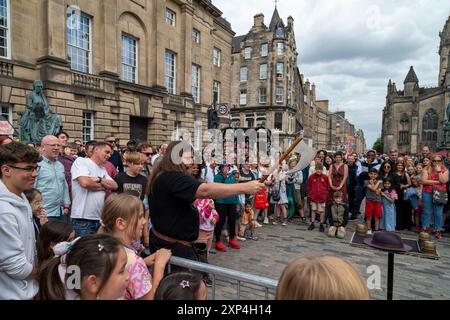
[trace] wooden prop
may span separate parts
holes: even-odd
[[[277,164],[276,164],[270,168],[268,174],[262,176],[259,181],[260,183],[264,183],[267,179],[269,176],[271,174],[276,170],[278,169],[279,165],[281,165],[284,160],[286,160],[296,147],[303,139],[303,136],[298,136],[300,137],[296,138],[291,145],[284,153],[279,159]]]

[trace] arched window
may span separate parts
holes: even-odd
[[[437,134],[439,117],[437,113],[434,109],[429,109],[425,114],[422,121],[422,140],[429,142],[437,142]]]
[[[398,143],[401,144],[408,144],[410,141],[410,123],[409,118],[407,114],[403,114],[400,121],[400,125],[398,139]]]

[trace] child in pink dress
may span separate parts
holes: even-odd
[[[197,243],[205,243],[207,246],[207,253],[209,254],[210,249],[211,249],[215,226],[219,219],[218,213],[215,209],[215,205],[213,199],[197,199],[194,204],[197,208],[199,212],[200,220],[199,235]]]

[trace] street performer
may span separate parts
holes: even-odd
[[[193,162],[193,150],[191,145],[183,141],[173,141],[168,147],[166,155],[153,169],[149,178],[147,191],[152,227],[150,234],[150,251],[154,253],[161,248],[171,249],[172,255],[193,260],[198,260],[194,244],[199,234],[199,213],[193,204],[196,199],[208,198],[212,199],[228,197],[240,194],[247,194],[254,195],[262,190],[264,184],[257,181],[235,184],[208,183],[199,181],[190,175],[188,171]]]

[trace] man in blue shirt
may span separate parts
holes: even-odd
[[[43,159],[38,164],[40,168],[39,174],[35,182],[35,188],[41,192],[46,212],[49,220],[53,219],[69,221],[70,199],[68,185],[65,178],[64,166],[58,160],[59,153],[61,146],[59,139],[51,135],[43,137],[41,144],[41,154]]]

